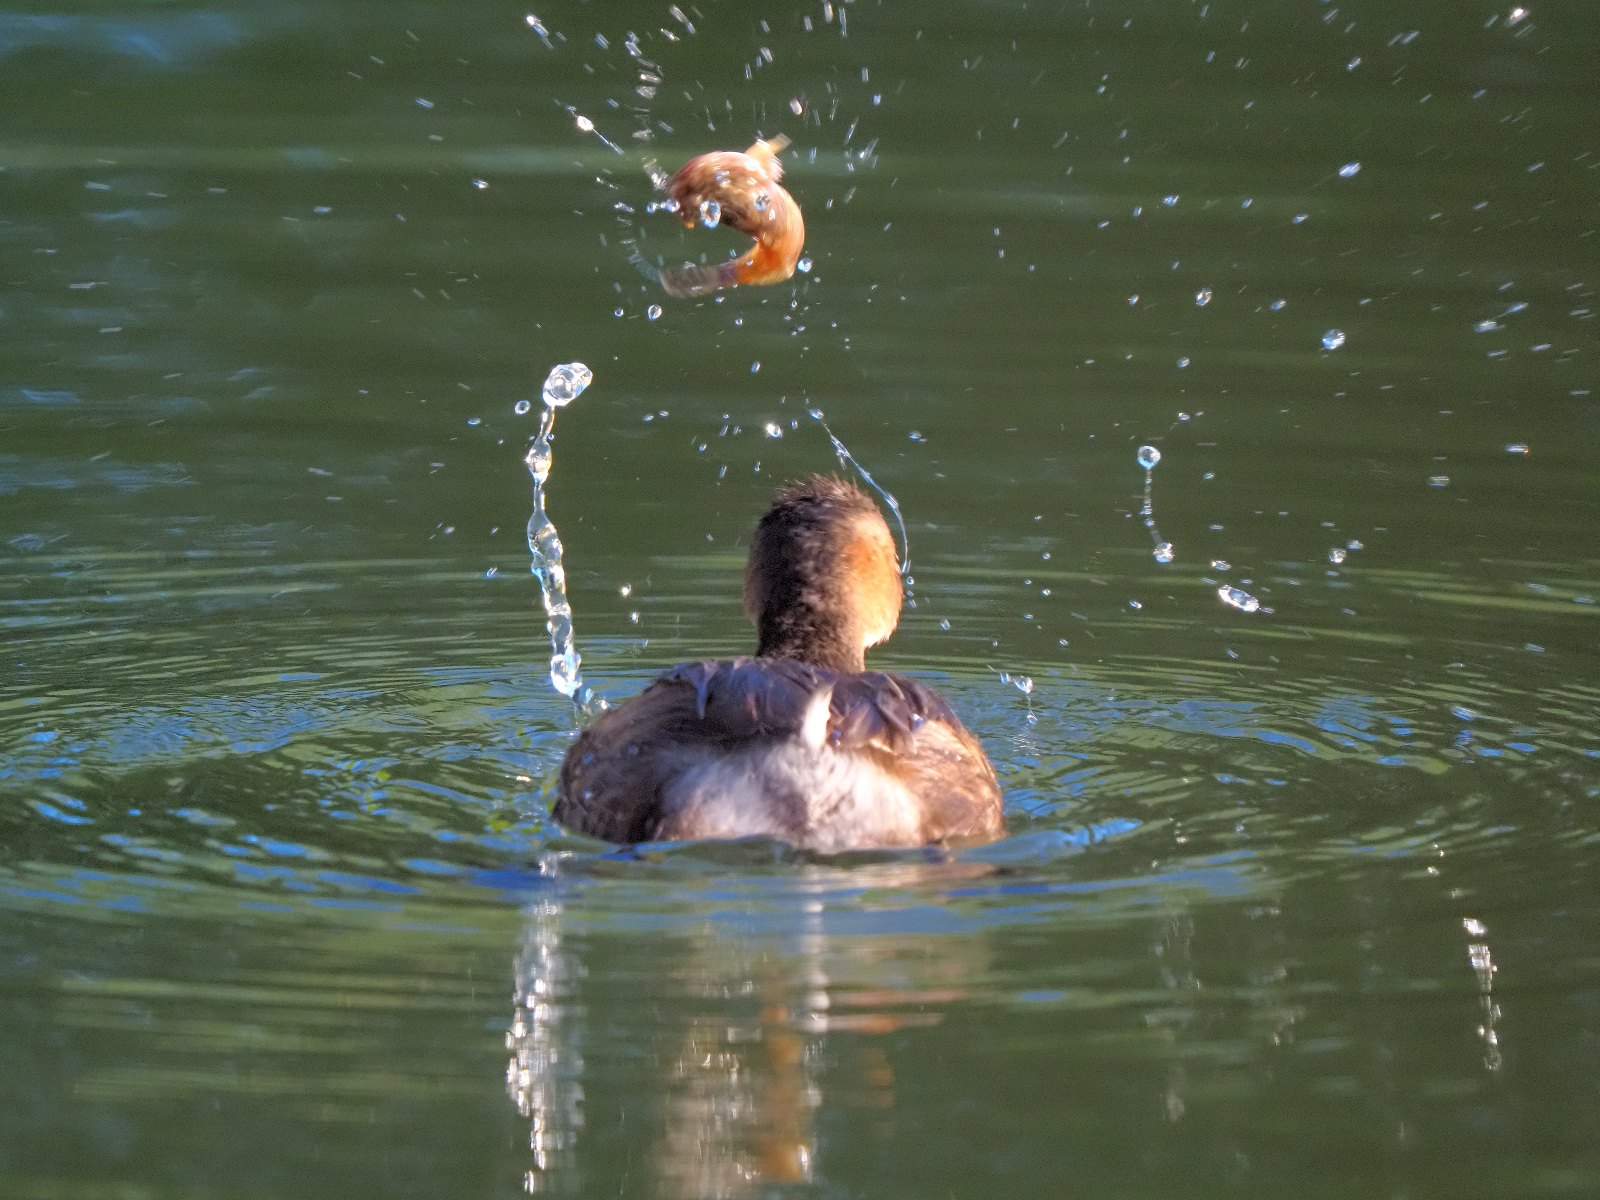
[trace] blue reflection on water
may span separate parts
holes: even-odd
[[[38,47],[117,54],[168,67],[219,49],[234,46],[246,40],[243,28],[231,15],[213,12],[186,12],[134,22],[86,15],[0,14],[0,56]]]

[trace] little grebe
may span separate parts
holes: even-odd
[[[680,665],[584,731],[565,757],[553,817],[565,826],[615,843],[770,836],[819,852],[990,840],[1004,834],[1000,788],[981,746],[937,694],[909,678],[865,670],[864,649],[887,640],[897,623],[902,591],[894,544],[882,515],[864,492],[835,478],[816,477],[783,490],[755,530],[745,574],[744,603],[759,632],[756,657]]]

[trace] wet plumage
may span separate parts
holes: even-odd
[[[841,481],[818,477],[783,491],[756,529],[746,573],[745,601],[759,632],[756,657],[680,665],[582,733],[563,763],[554,817],[569,827],[618,843],[768,835],[817,851],[989,840],[1004,833],[999,786],[980,745],[935,692],[906,677],[865,670],[864,649],[888,638],[897,620],[902,593],[892,540],[880,514],[863,492]]]

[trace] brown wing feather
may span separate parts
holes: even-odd
[[[635,698],[605,714],[582,733],[566,755],[560,775],[559,795],[551,816],[566,827],[619,844],[630,844],[650,839],[659,817],[661,791],[672,778],[672,748],[700,732],[693,689],[669,680],[658,680]]]
[[[901,779],[923,805],[925,842],[988,842],[1005,835],[1002,795],[996,775],[978,740],[957,721],[930,720],[919,729],[916,738],[916,752],[899,760]]]
[[[697,710],[704,721],[705,736],[721,740],[792,735],[799,730],[809,697],[833,678],[832,672],[793,660],[739,658],[718,662],[706,661],[679,666],[662,678],[694,686]]]

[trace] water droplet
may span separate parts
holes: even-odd
[[[625,310],[621,307],[619,307],[614,310],[614,317],[621,318],[625,315]]]
[[[519,400],[514,405],[514,413],[517,415],[525,415],[531,410],[531,402],[527,400]]]
[[[1142,603],[1136,600],[1130,600],[1128,603],[1130,608],[1137,610],[1143,607]]]
[[[1165,206],[1171,207],[1176,205],[1179,200],[1179,196],[1175,194],[1169,195],[1163,197],[1162,202]]]
[[[1190,366],[1190,359],[1187,357],[1182,357],[1177,362],[1177,367],[1181,369]]]
[[[1210,563],[1210,567],[1215,570],[1222,571],[1226,571],[1231,569],[1231,565],[1227,560],[1221,559],[1213,559]]]
[[[1446,487],[1449,483],[1449,476],[1444,475],[1429,476],[1428,482],[1430,486],[1441,488]]]
[[[1331,548],[1328,552],[1328,562],[1335,564],[1340,564],[1345,562],[1347,554],[1346,550],[1342,548]]]
[[[1210,288],[1202,288],[1196,293],[1195,302],[1197,306],[1204,306],[1211,301],[1213,294]]]
[[[430,109],[434,107],[433,102],[427,100],[423,98],[418,98],[415,103],[422,107]]]
[[[489,186],[488,182],[480,177],[471,181],[473,187],[480,190],[485,189]]]
[[[701,202],[699,209],[701,223],[708,229],[716,227],[720,221],[721,215],[720,204],[714,200],[706,200]]]
[[[631,595],[632,589],[631,584],[625,583],[619,587],[619,594],[625,598]]]
[[[1138,449],[1137,460],[1140,467],[1146,470],[1152,469],[1161,460],[1161,453],[1155,446],[1143,445]]]
[[[544,383],[543,392],[544,403],[549,407],[561,407],[567,405],[585,390],[594,379],[589,368],[580,362],[559,365],[552,369]]]
[[[781,426],[774,422],[765,422],[764,429],[765,435],[770,439],[781,438],[784,434]]]
[[[1505,448],[1507,453],[1527,455],[1530,452],[1527,444],[1523,443],[1510,443]]]
[[[1513,8],[1506,18],[1506,22],[1507,27],[1517,24],[1528,16],[1528,10],[1520,6]]]
[[[1511,305],[1507,310],[1506,315],[1522,311],[1528,307],[1527,302],[1519,301]]]
[[[1225,604],[1240,611],[1249,613],[1260,611],[1261,607],[1259,600],[1250,594],[1230,585],[1219,586],[1217,593],[1220,600]]]
[[[1363,543],[1358,540],[1352,539],[1347,544],[1347,549],[1354,550],[1361,550],[1365,548]]]
[[[1293,225],[1301,223],[1307,219],[1307,214],[1302,213],[1294,216],[1292,220]]]
[[[941,619],[939,623],[940,628],[944,631],[949,631],[950,627],[950,622],[946,619]]]
[[[1477,322],[1474,328],[1476,332],[1487,332],[1496,330],[1500,328],[1499,322],[1491,318]]]
[[[475,417],[470,417],[467,422],[469,426],[476,426],[481,424],[481,418]]]
[[[758,360],[751,364],[751,373],[757,373],[761,368],[761,364]]]
[[[812,267],[812,260],[808,257],[802,257],[797,264],[797,268],[800,272],[805,273],[809,272]]]
[[[1167,564],[1174,560],[1175,550],[1171,542],[1161,542],[1153,549],[1153,555],[1158,563]]]
[[[662,315],[662,311],[661,305],[653,304],[647,307],[647,319],[653,321],[658,319]]]
[[[1361,58],[1357,55],[1347,63],[1347,71],[1352,71],[1361,64]]]
[[[1128,299],[1128,304],[1132,306],[1137,304],[1139,299],[1139,294],[1131,294]]]
[[[1331,329],[1323,335],[1321,340],[1324,348],[1331,351],[1342,347],[1346,340],[1346,335],[1343,331],[1336,329]]]
[[[1283,299],[1279,299],[1271,302],[1270,309],[1273,311],[1281,311],[1286,305],[1287,301]]]
[[[578,130],[585,133],[594,131],[594,124],[590,118],[579,114],[575,119],[575,123]]]
[[[753,202],[755,210],[759,212],[766,212],[770,205],[770,198],[767,193],[761,192],[756,195]]]
[[[1337,173],[1344,178],[1350,178],[1356,175],[1361,169],[1361,165],[1358,161],[1343,165]]]

